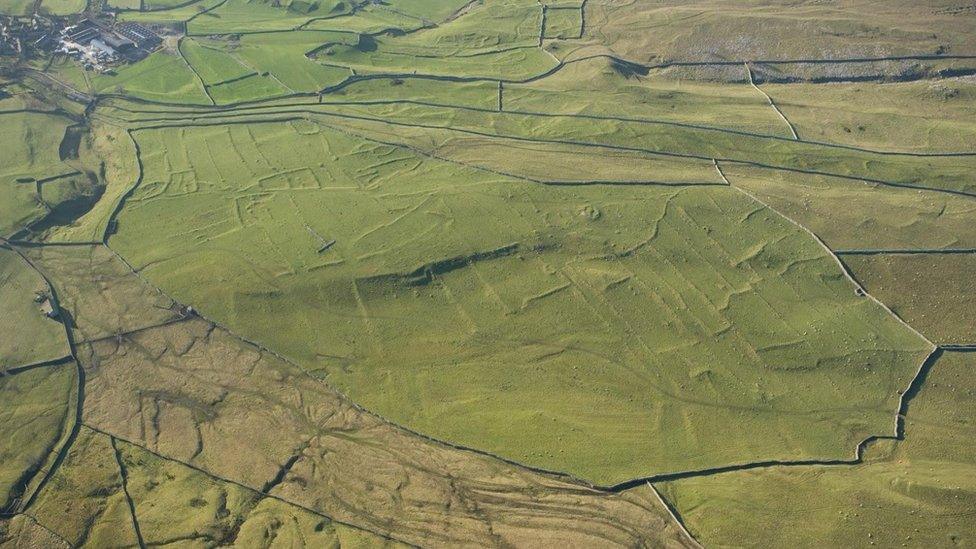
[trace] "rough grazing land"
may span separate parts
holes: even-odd
[[[0,547],[437,547],[964,546],[976,543],[975,455],[973,271],[976,266],[976,9],[958,2],[498,0],[107,0],[4,0],[0,14],[145,24],[162,34],[162,44],[143,59],[98,73],[65,55],[0,48]]]

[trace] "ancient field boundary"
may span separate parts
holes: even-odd
[[[193,318],[192,316],[184,315],[163,322],[108,335],[94,338],[80,340],[79,344],[92,344],[107,341],[116,340],[120,338],[124,338],[158,328],[162,328],[183,322]]]
[[[521,180],[532,183],[550,186],[632,186],[677,187],[725,186],[725,183],[709,182],[674,182],[643,180],[544,180],[497,170],[444,157],[403,144],[388,142],[368,137],[322,122],[315,122],[324,127],[361,139],[410,151],[416,154],[504,177]],[[308,120],[308,116],[325,115],[331,114],[311,111],[299,111],[292,115],[277,118],[248,121],[239,121],[223,122],[219,120],[212,122],[204,122],[138,127],[127,130],[131,132],[166,128],[189,127],[208,127],[212,126],[256,123],[277,123]],[[651,154],[664,154],[634,149],[632,152]],[[133,186],[119,203],[119,207],[135,188]]]
[[[115,436],[110,436],[110,442],[119,471],[121,481],[121,485],[127,504],[130,514],[132,524],[140,549],[146,549],[146,544],[142,535],[140,525],[137,516],[135,505],[128,490],[128,472],[119,450]]]
[[[28,513],[20,513],[18,514],[27,518],[39,527],[64,544],[64,547],[71,548],[72,544],[69,542],[59,534],[38,521],[34,516]]]
[[[661,187],[693,187],[726,186],[725,184],[714,182],[672,182],[644,180],[545,180],[512,173],[470,163],[446,157],[405,144],[385,141],[369,137],[348,129],[324,123],[318,122],[321,126],[350,137],[400,149],[422,156],[503,177],[525,181],[531,183],[549,186],[638,186]]]
[[[177,51],[182,61],[190,70],[194,74],[207,98],[209,99],[212,105],[217,105],[211,94],[206,83],[195,68],[186,58],[182,50],[182,46],[185,36],[178,39],[177,44]]]
[[[384,539],[401,543],[408,546],[415,547],[414,545],[374,530],[348,523],[325,514],[321,512],[285,498],[264,492],[246,484],[230,479],[222,477],[193,464],[160,454],[138,443],[116,435],[86,423],[80,425],[95,433],[108,437],[112,440],[117,440],[142,450],[162,460],[183,466],[203,475],[215,481],[233,485],[266,498],[272,499],[293,507],[300,509],[313,515],[357,530],[368,532]]]
[[[777,135],[760,133],[737,129],[649,118],[579,113],[548,113],[528,110],[494,109],[482,107],[406,99],[350,101],[327,100],[322,97],[318,103],[303,102],[285,103],[281,102],[267,105],[254,104],[237,107],[222,104],[209,109],[205,106],[184,106],[185,110],[180,111],[147,109],[136,110],[114,105],[108,108],[134,114],[168,114],[172,116],[165,117],[134,119],[117,118],[128,123],[151,122],[177,120],[182,115],[191,115],[190,119],[251,112],[258,114],[267,109],[269,115],[273,109],[318,105],[349,106],[368,106],[401,105],[451,109],[489,114],[503,112],[508,115],[531,117],[611,121],[662,126],[723,133],[733,135],[812,145],[884,156],[898,156],[923,158],[940,157],[976,157],[976,152],[961,151],[951,152],[924,152],[881,150],[815,140],[794,139]],[[503,90],[503,82],[498,80],[499,90]],[[499,106],[502,101],[499,93]],[[150,103],[162,105],[169,103]]]
[[[365,116],[307,109],[295,109],[270,113],[262,116],[287,115],[279,118],[263,119],[246,118],[248,115],[229,114],[222,118],[206,117],[205,122],[172,120],[167,124],[158,124],[135,127],[128,131],[194,126],[198,127],[280,121],[291,121],[304,116],[320,116],[362,121],[383,123],[395,126],[409,127],[421,129],[449,131],[482,137],[509,139],[515,141],[594,148],[641,153],[660,156],[708,161],[717,160],[721,162],[739,164],[753,167],[801,174],[822,176],[899,188],[936,192],[976,199],[976,193],[973,192],[887,181],[879,179],[767,164],[762,162],[732,158],[717,158],[707,155],[692,153],[682,153],[654,150],[638,147],[572,140],[532,138],[523,136],[497,134],[476,130],[426,124],[401,122]]]
[[[678,512],[661,494],[651,482],[647,482],[646,484],[662,506],[666,509],[671,518],[679,527],[682,533],[693,545],[699,549],[704,549],[704,547],[694,536],[685,525]]]

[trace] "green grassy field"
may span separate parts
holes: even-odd
[[[0,376],[0,396],[5,404],[0,412],[0,436],[5,442],[0,448],[0,506],[5,512],[16,510],[20,503],[30,497],[35,475],[44,475],[42,469],[72,421],[72,388],[75,383],[74,367],[71,363],[33,369],[10,375]]]
[[[976,503],[976,457],[970,444],[976,412],[974,400],[973,356],[967,353],[946,353],[934,364],[921,391],[912,403],[906,426],[906,440],[897,444],[881,443],[870,450],[866,462],[855,467],[810,467],[774,468],[680,480],[659,486],[695,536],[705,545],[726,547],[765,544],[776,546],[811,547],[861,545],[938,547],[965,546],[974,542],[970,511]],[[762,521],[753,518],[761,512]]]
[[[86,4],[85,0],[41,0],[39,9],[42,13],[46,13],[54,15],[68,15],[80,13],[86,8]]]
[[[903,255],[844,255],[843,260],[866,289],[884,301],[899,315],[933,341],[946,344],[967,344],[976,340],[976,316],[971,306],[976,290],[976,283],[972,274],[976,264],[976,254],[907,254]]]
[[[975,10],[961,2],[574,0],[111,0],[105,5],[43,0],[39,10],[138,21],[161,33],[162,45],[145,59],[98,72],[63,54],[0,55],[0,439],[0,546],[373,547],[706,547],[967,546],[975,540],[972,438],[976,320],[970,312],[976,243]],[[35,298],[51,285],[62,310],[58,321],[44,317]],[[0,12],[28,14],[35,6],[6,0]]]
[[[976,212],[976,203],[969,197],[889,187],[837,178],[751,169],[727,164],[724,171],[731,181],[812,230],[835,249],[888,249],[963,248],[976,246],[976,228],[971,222]]]
[[[43,217],[48,212],[38,192],[38,181],[74,172],[73,168],[62,163],[59,157],[59,147],[68,123],[64,118],[53,114],[14,111],[0,114],[0,119],[4,126],[6,150],[0,166],[0,186],[5,200],[0,201],[0,235],[6,236]]]
[[[929,152],[973,152],[976,148],[976,82],[969,78],[956,78],[932,82],[841,84],[827,86],[812,84],[769,85],[765,87],[804,139],[826,141],[882,150]]]
[[[0,13],[13,16],[23,16],[28,14],[33,6],[34,2],[26,0],[3,0],[0,4]]]
[[[858,299],[839,271],[811,239],[736,191],[719,187],[708,189],[545,187],[416,156],[385,145],[367,145],[310,123],[138,132],[145,170],[143,183],[128,202],[111,243],[149,276],[182,300],[312,367],[373,410],[426,432],[548,468],[568,471],[605,484],[642,474],[707,467],[774,454],[784,459],[847,455],[858,440],[888,424],[892,400],[925,355],[925,345],[871,304]],[[773,437],[733,446],[722,435],[729,430],[774,421],[775,409],[793,410]],[[837,402],[837,413],[784,388],[797,382],[831,387],[817,396]],[[841,381],[850,365],[882,359],[893,368]],[[773,442],[790,431],[808,437],[791,452],[779,454]],[[876,411],[853,418],[842,402],[873,400]],[[317,157],[330,161],[299,170],[283,171],[285,163]],[[738,356],[735,363],[711,363],[708,355]],[[818,303],[784,315],[786,303]],[[729,402],[736,413],[706,405],[706,401]],[[337,241],[328,254],[315,253],[327,238]],[[138,246],[148,233],[156,236],[153,248]],[[700,396],[689,401],[675,398],[684,389]],[[687,426],[679,433],[665,427],[675,420]],[[766,323],[749,323],[759,306]],[[234,159],[206,151],[238,151]],[[731,223],[738,224],[736,239],[729,238]],[[601,408],[597,419],[583,412]]]
[[[138,64],[125,66],[112,74],[100,74],[90,79],[93,92],[126,95],[143,99],[178,103],[197,104],[212,104],[204,91],[202,83],[181,55],[160,49]]]
[[[56,321],[45,316],[37,299],[38,294],[48,297],[49,292],[44,280],[13,251],[0,247],[0,293],[4,306],[4,312],[0,317],[0,331],[5,335],[0,341],[0,372],[12,368],[64,357],[69,354],[63,326]]]

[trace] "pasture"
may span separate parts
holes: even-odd
[[[976,257],[970,253],[958,254],[937,253],[933,254],[904,254],[844,255],[843,260],[866,289],[889,305],[896,313],[918,329],[930,339],[943,344],[964,344],[976,340],[976,318],[972,306],[973,300],[976,296],[976,280],[972,275],[976,266]]]
[[[75,379],[73,364],[63,364],[56,366],[32,369],[12,374],[0,376],[0,392],[4,397],[4,405],[0,411],[0,434],[5,442],[0,448],[0,508],[5,512],[16,511],[20,505],[31,497],[38,481],[58,449],[58,443],[66,434],[73,422],[73,406]]]
[[[432,435],[483,448],[520,461],[610,484],[641,474],[708,467],[772,454],[782,457],[846,456],[859,440],[888,424],[893,400],[927,353],[925,344],[870,303],[859,299],[834,262],[807,236],[732,188],[544,186],[358,139],[310,122],[137,131],[144,169],[143,182],[126,203],[111,245],[178,299],[293,358],[382,415]],[[730,445],[723,433],[758,423],[775,424],[774,409],[794,410],[771,437]],[[774,440],[791,432],[805,434],[792,452],[779,454]],[[849,367],[878,360],[888,365],[884,370],[858,369],[855,378]],[[707,405],[716,400],[735,403],[736,414]],[[783,390],[802,379],[815,393]],[[320,158],[320,163],[287,172],[304,158]],[[156,236],[153,247],[138,246],[149,233]],[[825,401],[837,402],[836,413],[822,412]],[[861,402],[856,417],[842,402]],[[680,432],[667,427],[675,420],[686,425]],[[699,396],[689,401],[674,396],[685,392]],[[736,362],[710,360],[718,353]],[[785,303],[817,303],[807,309]]]
[[[111,0],[104,6],[59,0],[30,5],[6,0],[0,12],[86,11],[86,16],[150,24],[164,39],[146,59],[94,72],[67,55],[3,56],[0,96],[0,403],[0,488],[0,545],[75,546],[460,546],[631,547],[900,545],[949,546],[973,542],[972,417],[974,322],[971,309],[976,238],[976,128],[973,124],[976,11],[950,2],[618,2],[607,0]],[[56,295],[59,315],[47,318],[42,303]]]
[[[39,299],[50,297],[50,292],[43,278],[27,264],[15,252],[0,246],[0,296],[4,304],[4,314],[0,316],[0,332],[3,336],[0,340],[0,374],[6,370],[61,358],[69,355],[63,327],[58,321],[46,317]]]
[[[781,467],[680,480],[660,485],[663,493],[679,512],[689,529],[702,543],[720,546],[743,546],[762,542],[778,546],[810,547],[855,544],[886,546],[945,546],[969,544],[974,539],[969,515],[961,510],[976,506],[976,457],[970,444],[976,411],[972,370],[974,363],[972,353],[945,353],[933,364],[924,386],[913,401],[905,427],[905,440],[898,442],[882,441],[871,447],[864,463],[853,467]],[[761,509],[765,519],[760,523],[750,518]]]

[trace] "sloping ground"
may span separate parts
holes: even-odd
[[[133,278],[132,274],[109,249],[99,246],[50,246],[24,250],[34,263],[52,282],[57,289],[61,306],[70,312],[75,341],[90,341],[172,322],[183,318],[183,313],[173,301],[148,284]]]
[[[9,236],[30,223],[42,218],[48,211],[39,191],[42,185],[37,182],[76,172],[73,168],[62,163],[59,154],[59,148],[69,121],[57,115],[45,113],[13,111],[0,114],[0,122],[4,129],[4,153],[0,160],[0,188],[3,198],[0,202],[0,236]]]
[[[818,234],[835,250],[865,249],[947,249],[976,247],[976,226],[972,222],[976,213],[976,201],[969,197],[888,187],[868,183],[814,175],[770,171],[732,165],[723,169],[731,181]]]
[[[974,541],[972,522],[976,501],[976,459],[971,442],[976,433],[976,385],[972,371],[976,363],[973,353],[945,353],[935,362],[907,415],[904,442],[877,444],[864,463],[853,467],[778,467],[680,480],[659,485],[693,534],[706,546],[725,547],[765,545],[771,546],[812,547],[861,545],[931,547],[970,546]]]
[[[959,4],[954,2],[917,3],[901,0],[879,4],[867,1],[840,3],[771,1],[742,3],[731,0],[708,0],[692,2],[655,1],[622,3],[609,0],[592,0],[587,3],[586,37],[624,58],[639,62],[663,62],[676,61],[711,62],[781,60],[860,59],[864,58],[949,53],[974,55],[976,47],[971,30],[973,12],[951,9]],[[851,78],[854,74],[847,67],[811,64],[799,70],[811,77]]]
[[[374,547],[399,546],[380,537],[337,523],[308,511],[229,482],[220,481],[190,467],[158,456],[138,447],[86,428],[52,482],[52,488],[37,502],[34,520],[73,546],[122,546],[188,544],[199,546],[229,545],[242,547],[305,546],[328,547]]]
[[[976,312],[973,307],[976,291],[976,249],[974,253],[958,254],[906,254],[844,255],[842,260],[867,290],[890,306],[892,310],[933,341],[943,344],[976,344]]]
[[[0,189],[0,236],[32,224],[13,245],[50,281],[62,304],[71,357],[7,371],[0,388],[19,451],[1,457],[14,506],[0,517],[0,545],[385,545],[398,541],[425,546],[694,546],[680,519],[709,546],[967,545],[972,538],[971,365],[970,356],[932,347],[913,327],[942,343],[973,344],[965,303],[975,234],[976,154],[972,141],[973,8],[960,2],[824,2],[437,0],[354,1],[162,0],[125,4],[124,19],[160,22],[189,32],[142,62],[99,76],[63,60],[0,92],[0,121],[11,122],[0,158]],[[41,317],[7,316],[0,285],[0,327],[21,333]],[[69,86],[97,96],[82,106],[60,97]],[[676,515],[650,483],[666,491]]]
[[[16,510],[19,504],[29,498],[35,485],[32,481],[42,468],[73,421],[72,391],[75,384],[74,364],[61,364],[36,368],[12,374],[0,375],[0,397],[4,403],[0,411],[0,440],[4,441],[0,449],[0,511],[5,513]]]
[[[51,294],[43,278],[14,252],[8,248],[0,246],[0,301],[3,305],[0,324],[0,375],[11,369],[63,358],[69,354],[64,328],[58,321],[45,316],[39,296],[46,300]]]
[[[847,459],[863,437],[888,431],[898,396],[930,349],[878,305],[857,296],[835,262],[807,235],[739,192],[725,187],[549,187],[470,169],[306,124],[277,124],[137,131],[144,168],[143,181],[119,215],[119,231],[110,241],[133,265],[181,301],[317,371],[370,409],[422,432],[543,468],[569,472],[600,484],[615,484],[634,477],[767,459]],[[753,429],[763,424],[765,435],[729,441],[727,432]],[[305,168],[301,157],[323,160]],[[142,246],[151,233],[154,246]]]
[[[930,81],[895,83],[863,83],[824,85],[807,84],[768,85],[764,87],[805,138],[884,150],[900,150],[924,153],[941,152],[970,153],[976,151],[976,78],[970,76]]]
[[[127,497],[146,543],[187,538],[220,540],[236,531],[239,543],[279,515],[281,527],[328,537],[330,523],[344,542],[351,536],[370,540],[371,532],[426,546],[555,543],[575,545],[678,546],[688,543],[650,487],[615,495],[421,438],[362,412],[322,382],[293,365],[201,319],[190,319],[80,345],[79,354],[86,377],[82,433],[32,508],[32,516],[69,542],[124,543],[134,535],[123,520]],[[112,279],[116,300],[130,301],[132,326],[145,326],[136,310],[152,316],[155,306],[139,297],[140,279],[133,274]],[[98,263],[61,274],[66,285],[78,287],[68,277],[102,278],[114,269]],[[92,316],[81,301],[75,314],[79,319]],[[112,461],[112,444],[124,472]],[[358,534],[339,524],[355,525]]]

